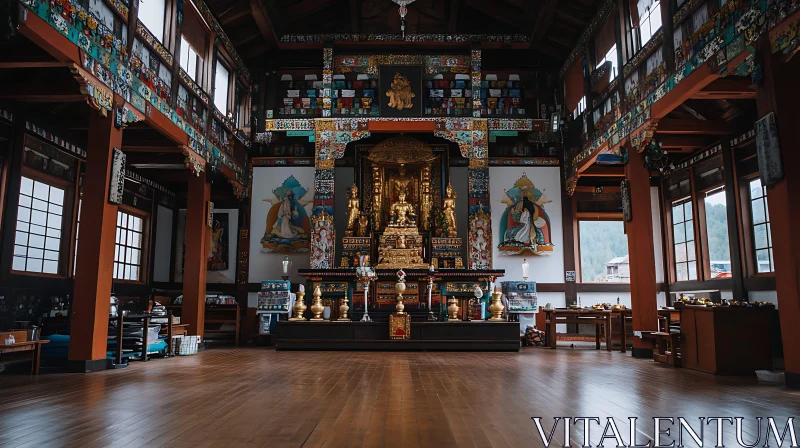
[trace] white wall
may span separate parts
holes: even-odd
[[[155,244],[153,258],[154,267],[153,276],[153,281],[158,282],[170,282],[170,261],[172,242],[171,244],[173,224],[173,210],[162,206],[158,206],[156,212],[156,225]]]
[[[227,283],[231,284],[235,282],[238,247],[238,209],[214,209],[215,214],[222,213],[228,213],[228,242],[229,246],[228,255],[228,269],[223,271],[207,271],[207,284],[218,283]],[[183,267],[186,213],[185,209],[178,210],[177,226],[175,246],[175,282],[182,282],[183,278]],[[160,225],[161,215],[159,215],[159,229]],[[167,244],[168,251],[170,246]],[[157,246],[156,251],[160,250]],[[169,255],[165,258],[169,259]]]
[[[524,257],[530,265],[530,280],[542,283],[561,283],[565,282],[564,263],[564,244],[563,239],[560,167],[490,167],[490,200],[492,212],[493,252],[493,269],[505,269],[506,273],[502,281],[522,280],[521,266]],[[531,255],[501,256],[497,247],[501,240],[499,233],[500,223],[507,206],[501,202],[505,196],[505,190],[511,189],[516,181],[522,176],[524,172],[534,184],[551,202],[543,206],[550,218],[553,252],[546,255]]]
[[[263,200],[274,198],[273,190],[281,185],[288,177],[293,176],[297,179],[302,187],[310,191],[303,199],[313,198],[314,182],[314,167],[255,167],[253,171],[253,176],[251,210],[249,276],[248,282],[257,283],[266,280],[280,279],[282,275],[282,260],[286,254],[293,263],[290,274],[290,282],[299,283],[304,279],[296,274],[298,269],[307,269],[310,265],[310,255],[309,251],[284,254],[275,252],[264,252],[261,244],[261,240],[266,230],[266,219],[270,208],[272,204]],[[313,203],[304,206],[310,220]],[[337,232],[337,237],[344,234],[342,230]]]

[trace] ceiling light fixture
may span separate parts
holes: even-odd
[[[416,0],[391,0],[400,6],[398,11],[401,19],[401,30],[403,41],[405,38],[405,17],[408,11],[407,6]]]

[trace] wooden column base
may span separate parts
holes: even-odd
[[[794,389],[800,389],[800,373],[788,372],[788,370],[785,374],[785,382],[787,387]]]
[[[67,371],[71,373],[87,373],[103,371],[107,369],[108,360],[104,358],[103,359],[91,360],[70,360],[67,364]]]

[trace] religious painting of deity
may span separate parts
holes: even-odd
[[[488,207],[482,204],[478,204],[470,207],[469,211],[468,262],[469,269],[491,269],[492,243],[491,221]]]
[[[420,117],[422,112],[422,67],[410,65],[380,65],[379,81],[381,96],[380,107],[381,117]]]
[[[281,184],[272,190],[271,194],[263,198],[264,192],[254,191],[255,200],[262,194],[262,201],[271,204],[266,217],[263,237],[261,238],[262,252],[276,252],[283,253],[308,251],[310,239],[311,223],[305,207],[313,202],[313,190],[305,187],[292,175],[284,180]]]
[[[553,249],[550,218],[545,209],[545,205],[551,202],[540,189],[536,188],[533,182],[524,174],[515,182],[511,189],[505,190],[505,195],[501,201],[506,207],[501,216],[499,228],[500,243],[498,247],[502,255],[515,255],[524,253],[541,254],[551,253]]]
[[[207,267],[208,271],[223,271],[228,269],[229,239],[229,217],[228,213],[214,213],[212,230],[210,236],[210,242]]]
[[[333,260],[335,248],[335,231],[332,213],[329,212],[330,207],[317,207],[314,211],[313,221],[311,252],[311,269],[327,269],[334,268]]]

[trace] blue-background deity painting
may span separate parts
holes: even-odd
[[[282,185],[272,191],[273,197],[262,200],[272,204],[267,215],[265,231],[261,243],[263,252],[304,252],[309,250],[310,232],[310,220],[305,207],[313,201],[313,194],[308,189],[303,187],[293,175],[283,181]]]

